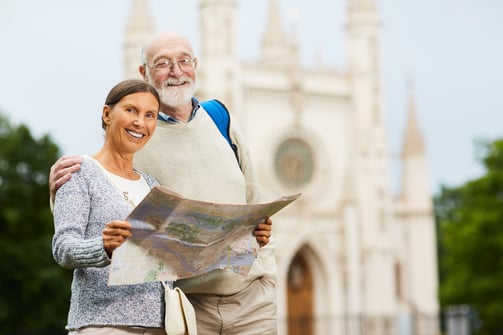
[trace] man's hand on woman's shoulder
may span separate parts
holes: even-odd
[[[49,184],[51,199],[54,199],[54,196],[58,188],[60,187],[71,178],[71,174],[79,170],[82,162],[82,156],[78,155],[66,155],[59,158],[51,167],[49,177]]]

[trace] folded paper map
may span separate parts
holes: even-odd
[[[222,269],[246,275],[257,255],[258,245],[252,233],[257,224],[267,216],[271,216],[298,198],[300,194],[286,196],[272,202],[247,205],[220,204],[187,199],[161,186],[156,186],[150,192],[132,212],[126,220],[132,224],[132,234],[123,245],[114,251],[109,276],[109,285],[119,285],[134,284],[155,281],[168,281],[195,276],[216,269]]]

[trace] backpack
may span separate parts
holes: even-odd
[[[226,140],[229,144],[234,153],[234,154],[239,164],[238,148],[236,144],[232,142],[229,132],[230,126],[230,119],[229,112],[223,103],[215,99],[210,100],[206,101],[200,103],[207,112],[219,130],[222,135]]]

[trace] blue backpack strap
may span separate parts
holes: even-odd
[[[200,103],[210,116],[222,135],[232,147],[232,143],[229,135],[230,122],[230,118],[229,113],[226,107],[218,100],[214,99],[215,100],[211,100],[205,101]]]
[[[229,144],[233,151],[239,163],[238,150],[237,146],[233,143],[230,137],[229,131],[230,127],[230,118],[229,113],[225,105],[218,100],[214,99],[206,101],[200,103],[210,116],[222,135],[226,140]]]

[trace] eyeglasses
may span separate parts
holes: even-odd
[[[149,65],[148,67],[157,71],[163,71],[170,70],[174,67],[172,66],[178,65],[179,69],[184,72],[188,72],[189,71],[194,70],[197,64],[197,58],[193,58],[191,59],[169,60],[163,60],[156,63],[151,66]]]

